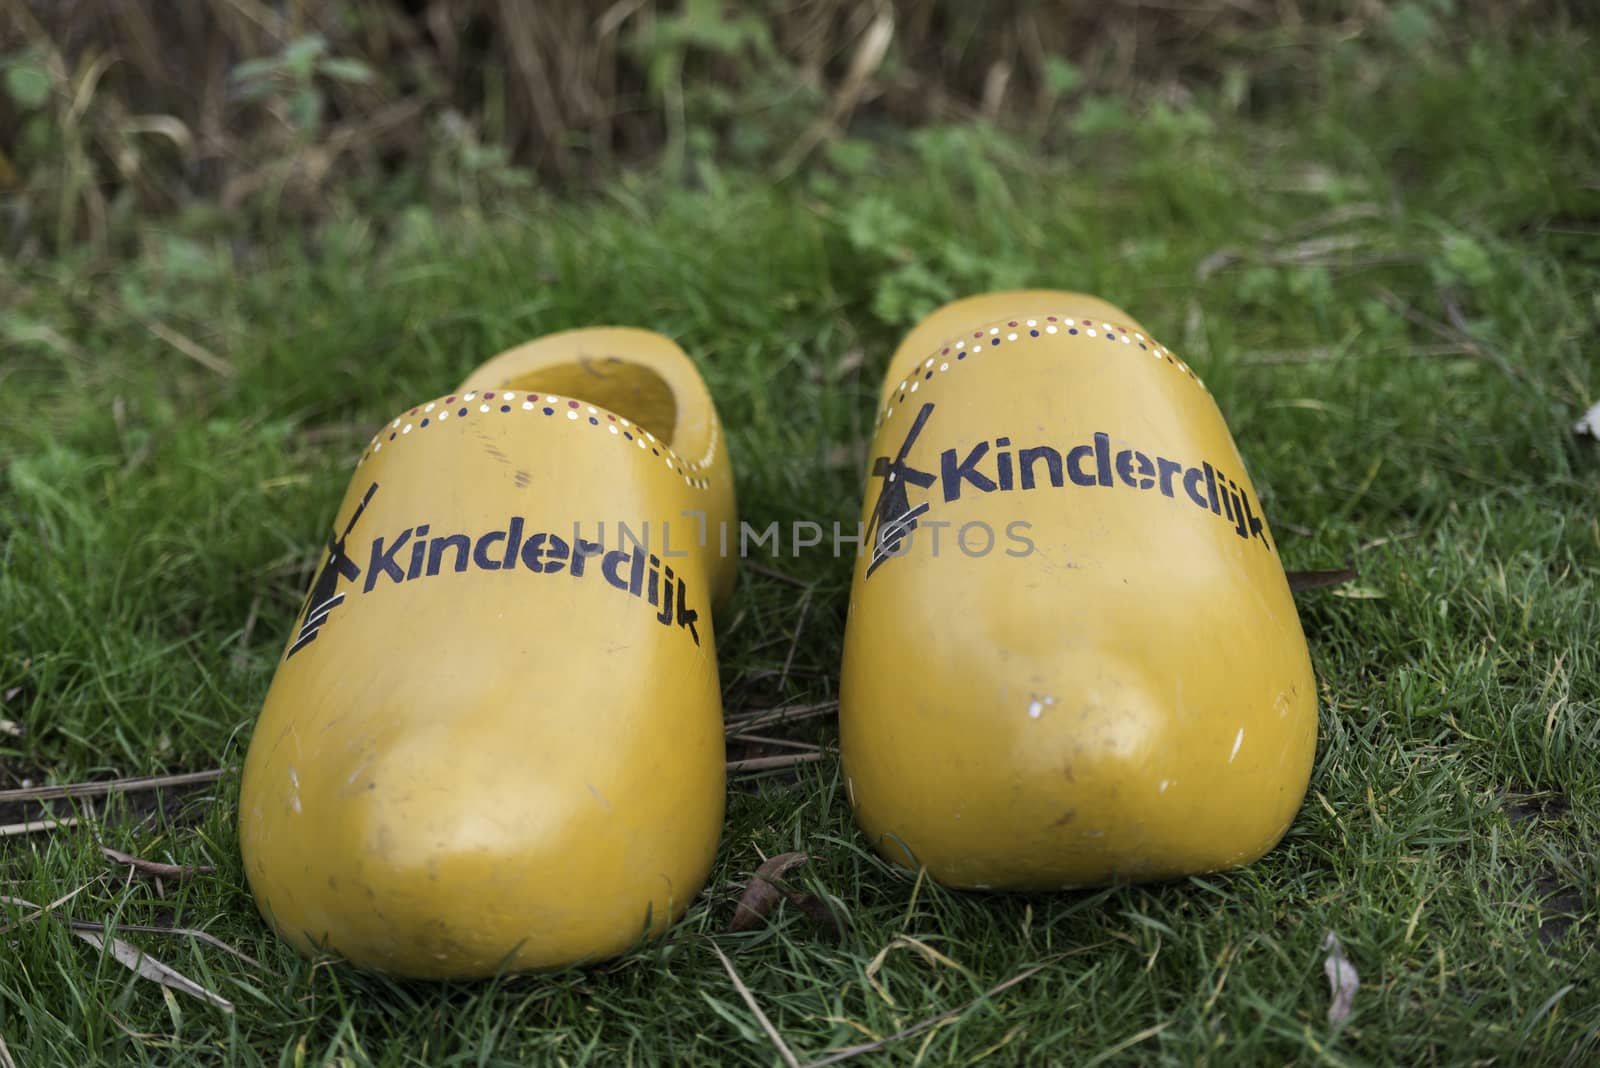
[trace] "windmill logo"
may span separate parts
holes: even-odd
[[[379,485],[374,481],[369,487],[343,532],[336,538],[330,534],[326,555],[302,607],[300,627],[284,658],[288,659],[316,640],[322,626],[328,621],[333,610],[344,602],[346,594],[338,591],[340,577],[353,581],[361,576],[361,569],[348,555],[346,547],[348,539],[377,490]]]
[[[907,484],[926,489],[937,480],[936,474],[911,467],[906,459],[936,406],[926,402],[918,413],[894,458],[880,456],[875,459],[872,475],[883,480],[868,522],[868,533],[873,552],[865,573],[868,578],[886,561],[898,555],[905,537],[916,527],[918,518],[928,511],[930,505],[926,500],[915,506],[910,505]]]

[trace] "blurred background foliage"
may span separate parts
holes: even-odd
[[[1080,139],[1151,125],[1180,130],[1209,121],[1188,103],[1199,92],[1237,112],[1262,113],[1335,81],[1377,82],[1394,75],[1396,56],[1469,49],[1476,40],[1600,24],[1600,5],[1578,0],[1139,0],[1100,3],[1042,0],[895,2],[678,0],[5,0],[0,5],[0,251],[15,262],[81,243],[132,251],[142,223],[178,214],[186,231],[242,237],[322,221],[353,200],[376,217],[405,205],[476,206],[532,184],[568,192],[593,186],[625,167],[649,166],[675,182],[709,183],[717,167],[735,166],[783,180],[794,174],[860,169],[920,128],[979,123],[1029,151],[1058,152]]]

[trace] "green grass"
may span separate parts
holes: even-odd
[[[0,840],[0,893],[44,903],[81,890],[62,910],[79,919],[195,926],[260,959],[260,969],[181,937],[127,937],[239,1006],[232,1017],[137,978],[56,923],[1,905],[0,1032],[18,1064],[519,1064],[780,1063],[713,951],[719,945],[801,1061],[962,1009],[862,1063],[1217,1063],[1587,1064],[1600,1057],[1600,595],[1600,448],[1569,429],[1600,393],[1600,115],[1593,43],[1577,39],[1414,56],[1358,79],[1332,54],[1320,94],[1244,118],[1208,104],[1082,131],[1048,159],[978,129],[946,130],[835,149],[832,164],[778,187],[702,164],[693,191],[638,176],[580,204],[528,199],[457,217],[342,218],[312,240],[238,250],[184,231],[149,230],[136,258],[75,257],[0,269],[0,461],[0,719],[0,786],[227,767],[223,781],[152,810],[140,797],[78,810],[85,826]],[[1306,804],[1282,845],[1249,869],[1170,883],[1028,898],[953,894],[879,862],[854,829],[834,763],[732,783],[726,832],[709,887],[668,939],[601,968],[454,986],[400,983],[298,958],[264,928],[244,887],[234,818],[241,753],[352,463],[372,427],[414,399],[440,392],[485,356],[532,335],[601,321],[647,325],[673,336],[699,359],[728,426],[745,520],[856,520],[876,381],[900,332],[941,299],[1018,283],[1083,288],[1124,305],[1198,367],[1227,415],[1291,568],[1360,565],[1355,586],[1298,598],[1321,689],[1319,754]],[[807,588],[748,569],[718,635],[728,713],[834,698],[850,563],[821,553],[769,562]],[[764,856],[798,848],[815,856],[800,881],[838,902],[849,928],[835,944],[786,906],[759,932],[722,935],[741,885]],[[1349,1022],[1330,1028],[1319,943],[1334,930],[1363,977]],[[99,859],[94,838],[137,855],[216,867],[185,885],[127,879]],[[149,329],[152,322],[228,360],[232,377],[202,367]],[[992,998],[983,992],[1046,961],[1046,966]],[[829,741],[831,720],[798,736]]]

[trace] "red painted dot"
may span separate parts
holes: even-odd
[[[1058,317],[1053,316],[1047,316],[1047,320],[1051,322],[1056,322]]]
[[[456,399],[456,395],[451,395],[445,399],[445,404],[453,403]]]
[[[491,391],[489,392],[485,392],[483,395],[485,399],[493,399],[495,394]]]
[[[976,331],[973,336],[976,338],[982,338],[982,331]]]
[[[1010,321],[1007,325],[1011,327],[1015,327],[1018,325],[1017,321]]]
[[[410,410],[409,415],[416,415],[419,409],[414,407],[414,408]]]
[[[574,400],[568,402],[570,408],[576,409],[580,406],[578,402]]]
[[[1093,325],[1093,321],[1088,319],[1083,319],[1082,322],[1085,326]]]
[[[947,347],[942,350],[942,355],[948,355],[951,350]]]
[[[616,416],[614,415],[608,414],[608,420],[612,422],[616,422]]]

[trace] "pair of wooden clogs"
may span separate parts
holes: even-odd
[[[704,886],[719,838],[724,806],[724,753],[713,616],[732,591],[736,563],[714,532],[736,524],[732,473],[717,414],[703,381],[678,346],[648,331],[602,327],[550,336],[490,359],[453,393],[409,409],[378,432],[361,457],[261,713],[245,764],[239,828],[247,874],[262,914],[303,952],[334,951],[359,965],[405,976],[466,977],[605,958],[667,927]],[[1317,731],[1313,679],[1302,631],[1261,506],[1217,407],[1193,371],[1122,312],[1081,294],[1035,291],[987,295],[945,306],[916,328],[893,357],[882,391],[846,637],[839,723],[844,782],[861,827],[882,855],[957,888],[1040,890],[1213,871],[1256,859],[1283,835],[1306,790]]]

